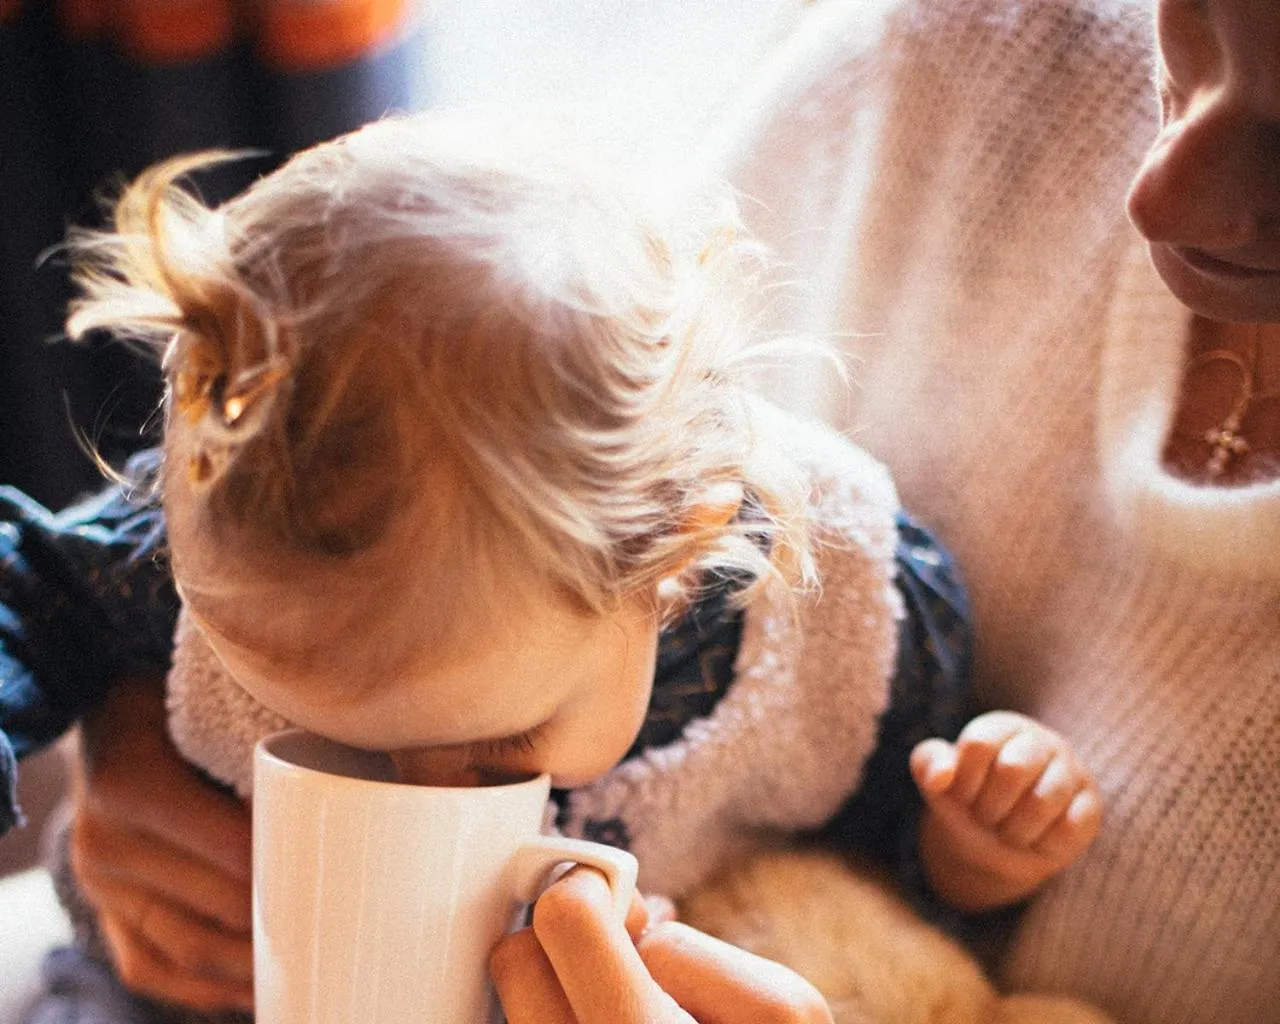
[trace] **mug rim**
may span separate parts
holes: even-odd
[[[387,755],[385,751],[368,750],[337,741],[298,726],[291,726],[271,732],[254,743],[254,765],[270,762],[273,766],[298,775],[324,778],[334,784],[362,787],[380,787],[393,786],[406,792],[471,795],[474,799],[477,793],[494,792],[505,795],[527,788],[550,787],[550,773],[540,773],[513,781],[474,786],[451,786],[427,785],[391,779],[373,779],[347,775],[308,766],[285,758],[271,749],[275,744],[294,739],[308,739],[363,755]]]

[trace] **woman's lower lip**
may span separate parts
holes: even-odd
[[[1172,250],[1181,260],[1198,273],[1213,277],[1240,280],[1248,280],[1280,277],[1280,269],[1269,269],[1246,266],[1217,258],[1200,249],[1180,246],[1171,246]]]

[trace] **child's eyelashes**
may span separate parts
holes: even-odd
[[[519,755],[528,755],[536,750],[538,737],[543,727],[539,725],[518,734],[486,740],[476,741],[471,744],[470,758],[473,765],[482,766],[488,763]]]
[[[411,747],[391,752],[399,780],[411,784],[435,786],[472,786],[514,781],[542,770],[535,753],[539,750],[539,738],[543,725],[522,732],[497,738],[460,742],[455,744]]]

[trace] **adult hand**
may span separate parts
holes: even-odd
[[[495,949],[489,966],[509,1024],[832,1024],[831,1012],[816,989],[794,972],[671,920],[651,924],[645,904],[637,898],[624,926],[611,911],[608,886],[599,872],[577,867],[551,886],[535,904],[532,926],[506,937]]]
[[[126,987],[146,997],[203,1010],[252,1008],[251,887],[250,813],[244,804],[207,783],[182,759],[167,736],[162,684],[153,680],[133,680],[115,686],[103,707],[82,724],[82,769],[73,776],[75,810],[70,837],[71,865],[82,891],[95,910],[112,960]]]

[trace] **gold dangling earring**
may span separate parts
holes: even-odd
[[[1190,369],[1192,373],[1214,362],[1226,362],[1236,367],[1241,373],[1241,390],[1227,415],[1219,425],[1204,432],[1200,439],[1210,446],[1212,450],[1204,469],[1208,476],[1215,479],[1223,475],[1236,459],[1242,459],[1250,450],[1250,445],[1241,430],[1242,421],[1252,403],[1254,395],[1254,378],[1257,355],[1256,338],[1248,360],[1231,349],[1216,349],[1203,354],[1195,360]]]

